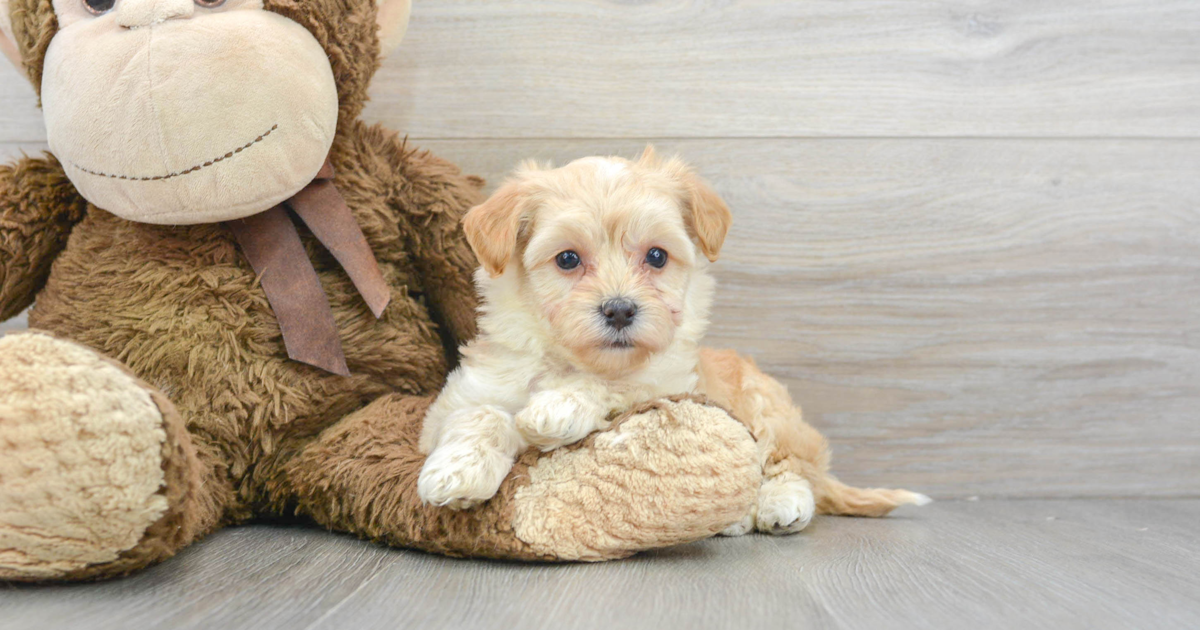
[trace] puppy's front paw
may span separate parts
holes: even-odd
[[[789,472],[765,480],[759,491],[755,527],[758,531],[775,535],[784,535],[799,532],[809,524],[815,512],[815,502],[809,481]]]
[[[601,411],[577,394],[568,394],[553,389],[534,394],[526,407],[515,416],[515,427],[529,443],[538,446],[543,452],[581,440],[602,424]]]
[[[428,457],[418,477],[418,494],[424,503],[460,510],[471,508],[493,497],[512,466],[512,459],[497,451],[478,445],[454,443],[437,447]]]

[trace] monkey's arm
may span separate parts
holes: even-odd
[[[71,230],[85,215],[87,204],[67,178],[60,163],[48,154],[43,158],[24,157],[12,163],[0,165],[0,322],[9,319],[30,305],[48,277],[52,262],[65,246]]]
[[[451,353],[475,336],[477,299],[472,275],[478,264],[462,230],[461,219],[468,210],[482,201],[482,180],[463,175],[456,166],[426,151],[409,149],[395,135],[389,134],[390,146],[386,149],[395,170],[392,202],[400,215],[407,251],[420,272],[429,307],[450,338],[445,340]]]

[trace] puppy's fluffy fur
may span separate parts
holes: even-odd
[[[706,395],[747,425],[760,445],[765,475],[756,511],[726,532],[735,535],[753,530],[787,534],[805,528],[814,512],[879,516],[902,504],[928,502],[925,496],[901,490],[865,490],[844,486],[828,473],[829,455],[825,439],[803,419],[782,385],[759,371],[753,362],[728,351],[716,351],[700,347],[715,287],[707,267],[717,258],[731,222],[730,212],[719,196],[678,159],[660,160],[649,147],[638,161],[591,156],[554,170],[527,163],[485,203],[471,210],[463,221],[466,234],[482,265],[476,277],[482,296],[478,338],[463,349],[463,359],[425,419],[420,448],[429,455],[419,478],[419,495],[429,503],[463,510],[494,495],[518,454],[531,445],[547,450],[579,440],[607,424],[611,414],[652,399],[686,392]]]

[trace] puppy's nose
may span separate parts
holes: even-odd
[[[637,306],[633,301],[622,298],[606,300],[600,307],[600,310],[605,319],[608,326],[618,331],[632,324],[635,315],[637,311]]]

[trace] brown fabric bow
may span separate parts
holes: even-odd
[[[334,170],[328,159],[312,183],[285,202],[259,214],[227,222],[256,274],[279,323],[287,351],[290,358],[342,376],[350,376],[332,312],[315,270],[305,251],[295,225],[284,206],[291,209],[305,224],[316,238],[328,249],[346,272],[377,319],[390,301],[390,292],[384,281],[376,260],[356,220],[333,182]]]

